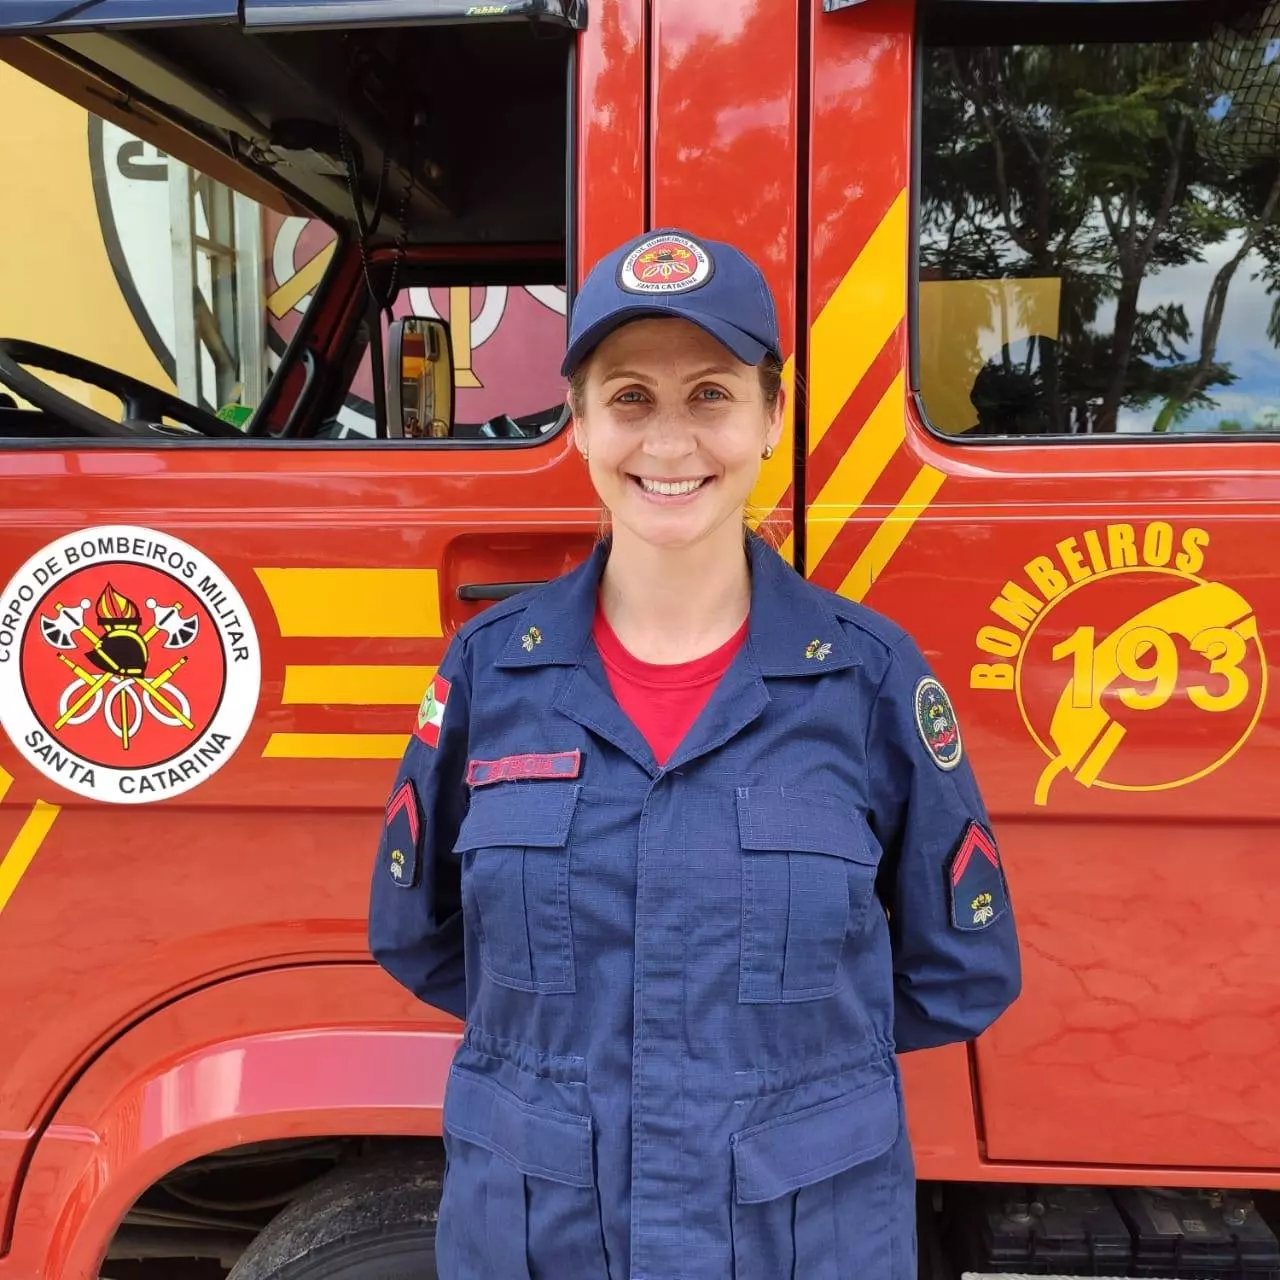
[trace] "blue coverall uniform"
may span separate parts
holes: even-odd
[[[1020,992],[1019,954],[1002,865],[948,701],[910,637],[882,616],[807,583],[756,536],[747,537],[752,577],[749,638],[684,742],[663,767],[615,701],[590,634],[606,544],[576,571],[486,611],[455,636],[395,781],[373,878],[369,935],[376,960],[423,1000],[467,1020],[443,1105],[448,1165],[436,1243],[441,1280],[916,1280],[914,1174],[895,1053],[975,1038]]]

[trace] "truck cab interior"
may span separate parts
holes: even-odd
[[[563,287],[568,236],[568,137],[576,6],[505,4],[503,17],[465,18],[466,5],[398,5],[419,24],[278,29],[287,6],[249,5],[244,18],[215,23],[112,26],[113,0],[103,0],[55,20],[46,11],[64,6],[16,5],[35,23],[29,31],[6,16],[0,58],[177,160],[250,198],[268,215],[312,218],[333,229],[328,265],[259,399],[231,425],[208,390],[184,396],[140,383],[51,346],[0,339],[0,440],[50,444],[242,441],[263,443],[358,440],[340,426],[360,365],[372,366],[371,435],[397,438],[385,415],[384,333],[398,301],[402,312],[413,291],[500,280],[503,286]],[[536,441],[562,421],[562,398],[459,423],[431,444]],[[69,384],[80,383],[119,402],[118,414],[89,407]],[[191,290],[195,332],[206,332],[211,308],[196,279]]]

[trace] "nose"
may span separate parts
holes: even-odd
[[[687,457],[696,450],[696,440],[694,431],[685,414],[675,409],[668,407],[655,412],[650,418],[643,442],[643,451],[654,459],[673,460]]]

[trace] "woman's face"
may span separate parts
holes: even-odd
[[[683,548],[703,541],[730,522],[740,527],[743,510],[758,477],[764,448],[776,445],[782,429],[782,398],[772,408],[766,404],[757,367],[741,362],[705,331],[682,319],[657,318],[626,323],[601,342],[588,361],[574,429],[579,448],[587,454],[592,481],[614,524],[647,543],[664,548]]]

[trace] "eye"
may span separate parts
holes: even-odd
[[[630,388],[619,393],[613,398],[613,403],[631,405],[643,403],[645,397],[644,392],[636,388]]]
[[[722,388],[714,386],[705,386],[698,389],[696,393],[696,397],[703,400],[712,401],[728,400],[730,398],[727,392]]]

